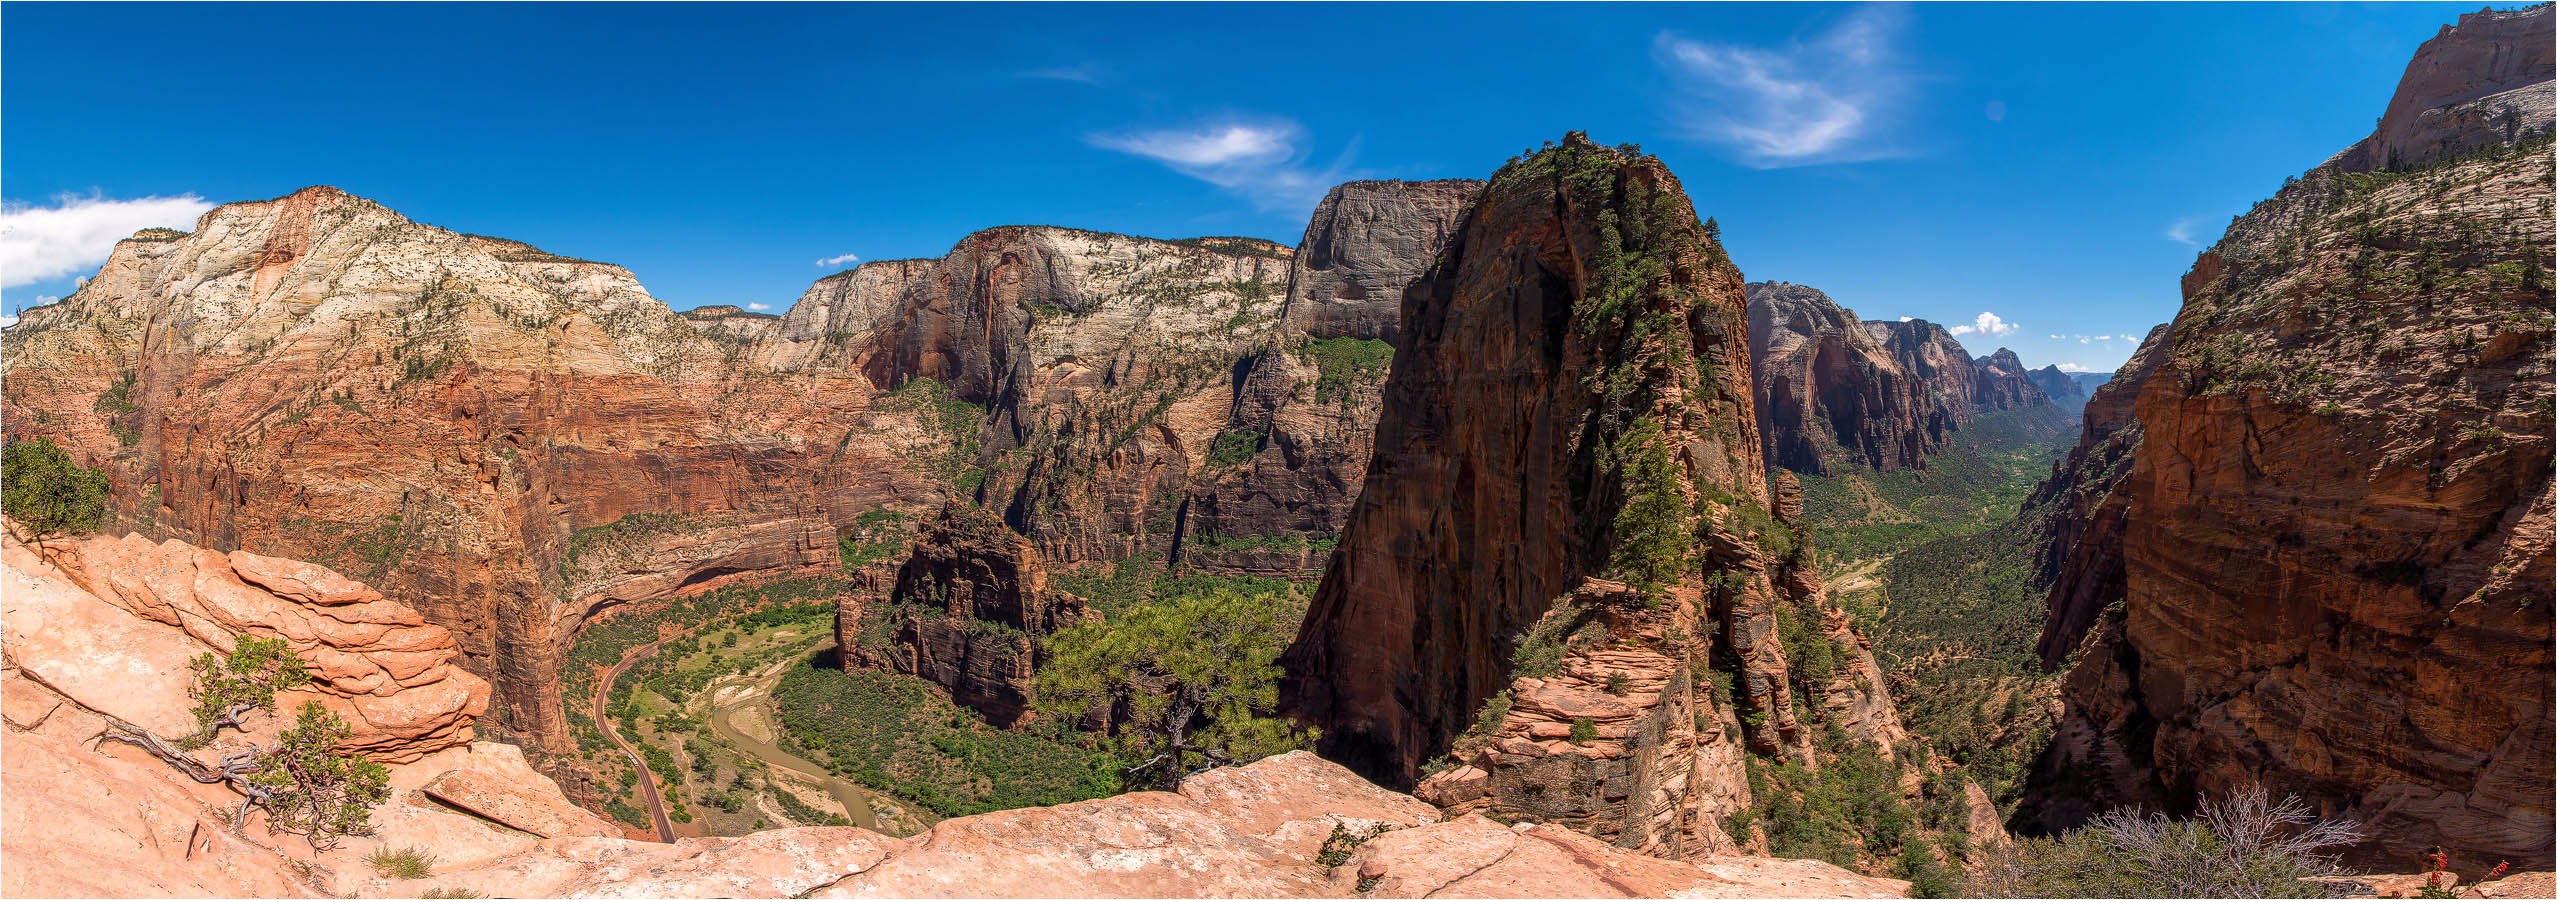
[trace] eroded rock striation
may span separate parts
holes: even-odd
[[[1318,577],[1367,471],[1382,387],[1399,337],[1403,289],[1438,257],[1465,206],[1483,185],[1477,180],[1359,181],[1336,186],[1317,209],[1289,266],[1286,301],[1277,335],[1248,360],[1233,409],[1183,512],[1177,559],[1186,566],[1292,577]]]
[[[1899,732],[1877,679],[1813,680],[1790,668],[1776,632],[1779,604],[1815,612],[1824,604],[1805,549],[1769,512],[1772,498],[1753,417],[1742,280],[1657,159],[1598,146],[1579,135],[1502,168],[1467,212],[1443,256],[1407,291],[1402,332],[1365,485],[1300,634],[1284,658],[1283,701],[1323,731],[1321,752],[1387,784],[1412,784],[1470,728],[1490,738],[1470,743],[1424,791],[1466,809],[1547,814],[1618,846],[1671,856],[1728,849],[1714,812],[1748,800],[1734,744],[1765,755],[1810,760],[1810,687],[1876,691],[1856,739],[1888,748]],[[1718,669],[1736,682],[1727,701],[1697,682]],[[1551,809],[1532,795],[1550,785],[1571,810]]]
[[[1918,468],[1981,415],[2012,410],[2030,426],[2055,428],[2068,413],[2055,405],[2011,353],[2003,349],[1987,358],[1975,359],[1947,331],[1924,320],[1866,323],[1815,288],[1783,282],[1749,283],[1749,350],[1763,452],[1770,464],[1806,474],[1830,474],[1849,469],[1881,471]]]
[[[896,608],[897,624],[886,649],[861,648],[856,640],[841,643],[847,666],[883,667],[941,684],[955,701],[979,710],[990,722],[1007,727],[1020,720],[1033,706],[1037,638],[1091,617],[1080,598],[1047,588],[1045,571],[1029,540],[1010,530],[990,512],[954,503],[918,535],[885,600]],[[838,635],[861,617],[859,608],[839,608]]]
[[[2076,651],[2061,730],[2042,762],[2026,818],[2061,826],[2094,808],[2135,801],[2177,807],[2257,781],[2367,822],[2373,859],[2406,865],[2438,843],[2462,870],[2550,866],[2552,821],[2550,477],[2551,173],[2544,112],[2474,117],[2471,97],[2542,96],[2549,87],[2550,6],[2472,14],[2424,46],[2373,139],[2307,173],[2235,222],[2185,276],[2183,310],[2089,406],[2088,437],[2041,493],[2060,501],[2046,660]]]
[[[746,327],[705,326],[668,311],[621,268],[430,227],[333,188],[309,188],[276,200],[219,206],[190,233],[150,230],[120,243],[97,275],[65,301],[31,310],[0,339],[0,371],[12,436],[47,435],[108,475],[116,527],[223,549],[324,562],[377,586],[453,632],[469,668],[493,683],[493,732],[558,750],[567,736],[556,671],[569,637],[597,605],[745,572],[784,572],[832,565],[832,523],[887,502],[936,502],[941,492],[900,451],[918,439],[912,416],[867,408],[875,392],[860,378],[816,374],[780,381],[742,362]]]

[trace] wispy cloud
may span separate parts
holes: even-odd
[[[195,220],[214,205],[193,194],[170,197],[154,196],[125,200],[65,195],[49,206],[0,202],[0,288],[39,283],[98,266],[106,260],[117,242],[146,227],[191,228]]]
[[[1994,337],[2002,337],[2015,334],[2019,328],[2017,324],[2005,320],[1993,312],[1984,311],[1978,314],[1972,323],[1956,325],[1948,329],[1950,334],[1957,336],[1976,334]]]
[[[1863,6],[1817,39],[1771,48],[1711,43],[1664,33],[1655,41],[1655,57],[1684,93],[1679,110],[1692,137],[1732,147],[1743,164],[1764,168],[1869,160],[1899,153],[1888,141],[1886,122],[1912,78],[1900,68],[1893,46],[1904,26],[1905,13],[1895,6]]]
[[[2058,369],[2065,373],[2087,373],[2097,371],[2086,366],[2072,362],[2062,362],[2056,364]]]
[[[1098,86],[1101,82],[1101,70],[1095,63],[1086,62],[1076,64],[1039,68],[1019,72],[1019,77],[1035,79],[1071,82]]]
[[[2188,217],[2175,220],[2168,225],[2163,234],[2166,239],[2191,247],[2198,247],[2194,232],[2197,223],[2195,219]]]
[[[1304,128],[1291,120],[1276,119],[1257,121],[1218,121],[1184,128],[1092,135],[1088,139],[1094,146],[1151,159],[1185,175],[1202,180],[1243,197],[1263,211],[1298,211],[1312,207],[1344,175],[1348,153],[1329,167],[1319,170],[1305,164]]]
[[[845,253],[840,255],[817,259],[814,264],[819,267],[837,267],[859,262],[861,257],[853,253]]]
[[[745,308],[751,311],[767,311],[771,308],[770,304],[762,302],[750,302],[745,304]]]

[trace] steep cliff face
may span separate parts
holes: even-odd
[[[495,683],[494,730],[553,745],[566,737],[555,686],[558,652],[591,608],[618,598],[743,571],[783,571],[832,563],[831,522],[880,503],[931,501],[938,492],[904,462],[900,448],[920,440],[908,416],[870,410],[867,383],[825,375],[778,382],[737,364],[742,337],[762,325],[698,327],[648,296],[623,268],[551,255],[522,244],[437,230],[335,189],[312,188],[272,201],[226,205],[205,214],[192,234],[150,230],[121,243],[99,273],[66,301],[30,311],[0,341],[12,436],[46,434],[109,474],[116,525],[206,545],[329,562],[415,603],[430,621],[453,628],[471,669]]]
[[[2465,869],[2551,863],[2550,285],[2551,169],[2544,136],[2509,145],[2502,120],[2418,115],[2414,120],[2474,124],[2431,136],[2427,146],[2486,148],[2406,170],[2362,169],[2366,155],[2347,154],[2305,174],[2236,222],[2184,278],[2184,309],[2089,406],[2087,438],[2036,499],[2054,500],[2052,619],[2042,646],[2047,661],[2080,650],[2064,690],[2069,707],[2027,814],[2058,825],[2101,805],[2154,798],[2177,807],[2258,779],[2369,823],[2374,857],[2404,863],[2438,843]],[[2545,5],[2516,13],[2475,13],[2421,50],[2399,100],[2452,69],[2505,81],[2513,53],[2546,92],[2551,9]],[[2538,34],[2536,51],[2507,48],[2508,33]],[[2377,141],[2406,118],[2394,104]],[[2545,118],[2519,130],[2545,135]]]
[[[1380,395],[1399,335],[1403,290],[1439,255],[1467,202],[1482,188],[1479,180],[1425,182],[1363,181],[1336,186],[1317,209],[1290,264],[1286,304],[1278,334],[1248,360],[1232,412],[1183,514],[1177,559],[1190,567],[1296,577],[1318,576],[1360,487],[1372,446]]]
[[[967,446],[950,463],[953,480],[1035,542],[1044,558],[1057,563],[1118,559],[1139,551],[1168,552],[1188,479],[1205,462],[1234,405],[1239,362],[1276,331],[1291,252],[1283,247],[1247,239],[1155,240],[1064,229],[1007,227],[974,233],[920,278],[902,286],[884,318],[869,313],[885,289],[850,283],[809,294],[830,310],[793,318],[825,319],[832,334],[856,335],[868,320],[874,328],[847,359],[882,389],[904,388],[926,378],[949,389],[949,400],[978,407],[984,421],[953,436]],[[905,279],[903,264],[877,279],[882,286]]]
[[[1866,323],[1815,288],[1780,281],[1748,284],[1750,350],[1759,429],[1769,463],[1804,474],[1836,474],[1845,469],[1884,471],[1919,468],[1980,414],[2018,409],[2023,424],[2038,429],[2055,425],[2070,413],[2053,403],[2009,350],[1975,361],[1947,331],[1923,320]]]
[[[1737,755],[1705,752],[1704,744],[1738,743],[1764,755],[1810,759],[1807,708],[1776,632],[1780,604],[1816,611],[1822,603],[1805,550],[1775,518],[1752,411],[1742,280],[1658,160],[1596,145],[1579,135],[1502,168],[1469,210],[1444,254],[1406,293],[1402,342],[1388,381],[1366,484],[1297,640],[1284,659],[1283,701],[1324,731],[1322,752],[1387,783],[1410,784],[1471,725],[1488,735],[1438,777],[1441,799],[1502,811],[1528,808],[1545,788],[1573,792],[1564,819],[1620,845],[1668,855],[1730,846],[1711,813],[1747,799]],[[1696,678],[1719,670],[1736,682],[1729,701],[1695,688]],[[1884,714],[1860,737],[1887,746],[1898,727]]]
[[[954,503],[917,536],[913,549],[898,570],[887,602],[896,605],[898,622],[888,648],[874,652],[848,641],[841,644],[847,665],[882,666],[938,683],[958,702],[982,712],[990,722],[1008,727],[1023,718],[1035,701],[1036,638],[1087,619],[1082,600],[1047,587],[1045,572],[1031,543],[986,511]]]
[[[2132,406],[2151,371],[2165,359],[2169,326],[2154,327],[2134,354],[2110,381],[2099,387],[2084,407],[2081,438],[2023,504],[2023,518],[2035,524],[2036,583],[2047,586],[2048,613],[2037,649],[2046,670],[2055,670],[2076,647],[2103,608],[2121,595],[2123,573],[2119,542],[2129,503],[2128,484],[2132,451],[2138,447],[2142,432]]]

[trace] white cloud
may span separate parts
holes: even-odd
[[[830,267],[841,266],[852,263],[857,263],[861,258],[855,253],[845,253],[840,255],[823,258],[815,261],[815,265],[821,267]]]
[[[1655,42],[1655,56],[1686,94],[1681,110],[1687,131],[1696,138],[1733,147],[1743,163],[1760,168],[1868,160],[1894,154],[1884,143],[1885,117],[1895,109],[1910,76],[1900,71],[1892,49],[1906,16],[1896,6],[1861,7],[1828,32],[1807,43],[1798,41],[1780,48],[1761,48],[1693,41],[1664,32]]]
[[[2047,338],[2055,341],[2064,339],[2064,336],[2060,334],[2048,334]]]
[[[64,195],[52,207],[0,202],[0,287],[12,287],[42,282],[98,266],[108,258],[116,242],[146,227],[191,228],[196,219],[213,205],[192,194],[172,197],[154,196],[124,200]]]
[[[2090,338],[2083,336],[2077,337],[2077,342],[2083,345],[2090,344]]]
[[[2126,341],[2135,342],[2141,340],[2139,337],[2127,333],[2118,335],[2119,338]]]
[[[745,308],[752,311],[766,311],[771,308],[769,304],[761,302],[750,302],[745,304]]]
[[[2063,362],[2056,364],[2057,368],[2064,373],[2087,373],[2097,371],[2088,367],[2072,362]]]
[[[1898,322],[1909,322],[1914,320],[1914,317],[1905,315],[1898,317]]]
[[[2194,229],[2197,223],[2194,219],[2188,217],[2175,220],[2164,230],[2164,235],[2168,240],[2183,244],[2189,247],[2199,247],[2194,235]]]
[[[1264,211],[1300,211],[1314,205],[1341,177],[1345,159],[1326,170],[1316,170],[1303,165],[1303,127],[1290,120],[1269,120],[1258,122],[1229,121],[1186,128],[1088,136],[1095,146],[1152,159],[1184,175],[1205,181],[1244,197]]]
[[[1101,82],[1098,66],[1093,63],[1087,62],[1077,64],[1042,68],[1029,70],[1019,73],[1020,77],[1045,80],[1064,81],[1097,86]]]
[[[1978,334],[1994,337],[2002,337],[2015,334],[2020,327],[2015,323],[2009,322],[1992,312],[1983,311],[1977,315],[1973,323],[1953,326],[1948,332],[1955,336]]]

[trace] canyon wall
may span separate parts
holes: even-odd
[[[2422,47],[2374,136],[2295,180],[2235,222],[2185,276],[2182,311],[2089,406],[2086,439],[2036,497],[2052,510],[2045,574],[2054,578],[2045,660],[2076,659],[2063,687],[2068,708],[2021,815],[2027,825],[2064,826],[2097,808],[2139,801],[2180,809],[2253,781],[2306,796],[2328,813],[2363,820],[2369,860],[2409,864],[2438,844],[2461,871],[2552,865],[2551,546],[2551,168],[2548,147],[2552,9],[2473,13]]]
[[[2006,349],[1976,360],[1946,330],[1923,320],[1866,323],[1815,288],[1782,282],[1748,284],[1750,353],[1758,424],[1766,458],[1772,465],[1807,474],[1924,468],[1927,458],[1947,446],[1950,436],[1986,413],[2016,410],[2033,426],[2056,429],[2067,416]]]
[[[1290,265],[1285,306],[1277,334],[1249,359],[1230,415],[1207,467],[1194,484],[1182,519],[1177,561],[1188,567],[1309,579],[1319,575],[1359,490],[1371,450],[1381,391],[1398,340],[1404,288],[1438,257],[1465,205],[1482,187],[1479,181],[1356,181],[1335,187],[1316,210]]]
[[[1768,511],[1775,504],[1753,417],[1742,279],[1657,159],[1595,145],[1579,134],[1503,168],[1467,211],[1446,251],[1410,288],[1365,484],[1298,638],[1283,659],[1282,702],[1323,732],[1320,752],[1388,785],[1424,782],[1424,792],[1451,806],[1562,821],[1623,847],[1669,856],[1729,849],[1718,814],[1749,802],[1738,749],[1814,764],[1808,713],[1828,700],[1802,697],[1777,635],[1778,605],[1823,610],[1807,547]],[[1888,752],[1899,731],[1877,677],[1835,679],[1840,706],[1869,711],[1852,737]],[[1471,728],[1483,733],[1443,770],[1434,762]],[[1733,682],[1728,697],[1697,686],[1713,671]]]
[[[566,734],[556,690],[558,655],[594,607],[736,573],[808,570],[833,564],[832,521],[880,504],[936,502],[942,491],[903,460],[917,438],[909,416],[871,409],[867,382],[826,375],[779,379],[739,361],[756,324],[703,328],[667,310],[619,267],[552,255],[522,244],[435,229],[333,188],[310,188],[273,201],[225,205],[205,214],[192,234],[152,229],[120,243],[99,273],[63,302],[28,310],[0,339],[0,372],[12,437],[46,435],[109,477],[113,529],[331,564],[371,581],[453,631],[469,668],[494,683],[492,732],[557,749]]]

